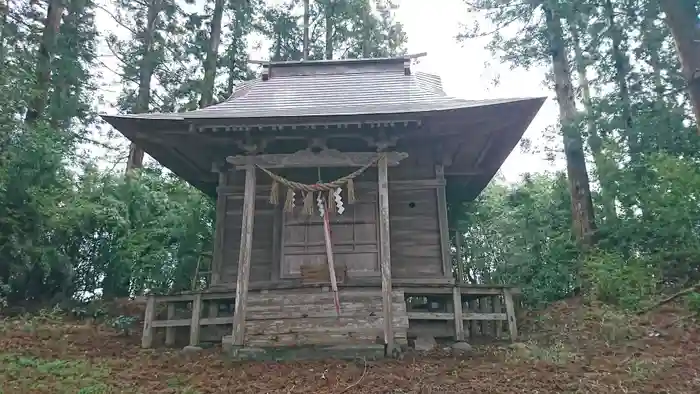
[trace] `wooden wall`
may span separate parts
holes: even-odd
[[[417,182],[411,186],[410,181],[436,180],[435,163],[432,151],[428,149],[422,150],[409,147],[396,149],[408,152],[409,156],[401,162],[399,166],[390,168],[388,177],[390,182],[389,199],[391,243],[392,276],[398,278],[432,278],[443,277],[443,269],[438,208],[437,191],[435,187],[427,187]],[[401,187],[392,187],[392,181],[402,182]]]
[[[452,277],[450,272],[445,273],[443,266],[443,250],[438,199],[438,188],[443,186],[436,186],[435,158],[431,150],[403,147],[396,150],[408,152],[409,156],[398,166],[389,168],[390,192],[389,190],[391,244],[392,276],[399,278],[437,278]],[[258,170],[256,208],[254,227],[250,282],[275,281],[280,277],[281,239],[283,216],[280,211],[268,203],[270,179]],[[239,252],[244,176],[244,171],[235,171],[227,180],[227,185],[220,189],[226,194],[225,223],[223,238],[223,256],[220,269],[220,283],[231,283],[236,281]],[[376,205],[376,169],[371,169],[358,180],[358,198],[362,194],[368,196],[364,190],[361,194],[359,189],[373,188],[372,202]],[[290,174],[288,178],[307,182]],[[296,206],[302,205],[299,199]]]
[[[259,185],[257,189],[256,209],[254,224],[250,276],[250,282],[260,282],[272,280],[273,259],[274,251],[275,211],[274,207],[268,203],[270,189],[268,185]],[[244,171],[236,171],[228,177],[228,184],[225,191],[226,195],[225,222],[223,238],[223,257],[220,271],[222,283],[236,282],[237,276],[240,243],[243,200]],[[265,179],[259,179],[259,183],[264,183]],[[260,173],[257,178],[263,178]]]

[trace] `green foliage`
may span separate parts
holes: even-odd
[[[0,376],[4,382],[4,386],[17,392],[41,392],[50,388],[53,392],[89,394],[98,394],[113,392],[111,387],[105,381],[109,375],[110,370],[99,365],[83,361],[49,360],[13,354],[0,354]]]
[[[212,250],[213,201],[155,164],[126,176],[105,167],[106,157],[90,160],[79,153],[96,127],[96,100],[102,99],[98,69],[116,76],[118,99],[111,105],[121,111],[178,111],[197,108],[202,92],[205,57],[211,42],[213,0],[195,8],[190,0],[169,0],[147,3],[120,0],[103,7],[90,0],[67,0],[58,28],[46,30],[47,5],[22,0],[8,3],[0,39],[0,307],[67,304],[65,300],[124,297],[151,291],[166,292],[188,289],[200,254]],[[458,185],[449,184],[451,205],[450,214],[462,234],[463,255],[458,257],[470,282],[519,285],[529,306],[543,305],[585,291],[592,298],[629,309],[639,308],[659,293],[700,282],[700,155],[700,137],[693,133],[674,45],[655,1],[559,1],[477,0],[468,5],[479,23],[469,23],[459,40],[483,34],[491,37],[487,46],[499,60],[520,68],[552,65],[551,26],[546,24],[545,9],[561,21],[564,49],[571,64],[570,81],[578,93],[576,120],[567,129],[587,142],[584,153],[591,160],[592,195],[598,230],[594,247],[582,249],[572,235],[571,189],[565,173],[530,174],[509,185],[497,179],[473,202]],[[237,0],[225,3],[213,94],[217,101],[228,98],[238,83],[256,76],[247,61],[249,50],[261,36],[268,41],[270,58],[296,60],[302,58],[302,1]],[[405,53],[407,37],[395,15],[396,5],[388,0],[311,1],[310,59],[370,56],[383,57]],[[37,122],[24,122],[26,110],[39,97],[46,103]],[[116,30],[98,32],[97,12],[116,21]],[[552,140],[537,146],[555,156],[562,148]],[[78,316],[98,318],[97,311],[83,306],[74,310]],[[45,86],[39,83],[45,63],[50,71]],[[104,57],[112,58],[117,67],[101,68]],[[120,151],[101,145],[111,155]],[[561,129],[550,129],[561,140]],[[101,46],[110,53],[98,57]],[[550,86],[552,75],[542,75]]]
[[[128,336],[131,331],[135,326],[138,319],[136,317],[130,316],[121,315],[113,319],[109,322],[110,327],[114,328],[114,329],[119,331]]]
[[[542,175],[525,177],[518,185],[510,186],[492,184],[472,203],[467,203],[466,218],[463,222],[465,262],[471,282],[510,284],[515,283],[520,285],[529,303],[537,305],[561,299],[572,292],[577,283],[574,269],[579,253],[575,244],[571,239],[569,205],[565,184],[561,176],[553,177]]]
[[[200,9],[190,1],[172,0],[142,3],[124,0],[100,6],[91,0],[35,3],[21,0],[7,5],[0,31],[0,208],[0,306],[3,313],[14,314],[37,310],[47,305],[59,305],[79,318],[102,319],[98,303],[84,303],[99,298],[127,297],[148,291],[167,292],[189,289],[200,254],[211,251],[214,211],[211,199],[157,165],[148,166],[129,176],[104,168],[109,156],[121,153],[109,144],[94,144],[97,99],[102,99],[101,82],[117,76],[118,87],[106,87],[120,96],[110,104],[123,112],[176,111],[196,108],[202,93],[203,63],[210,45],[213,0]],[[268,2],[263,0],[225,1],[213,96],[220,101],[228,97],[239,82],[255,76],[247,61],[254,33],[281,44],[270,48],[283,59],[300,59],[302,47],[300,1]],[[394,20],[394,5],[387,1],[376,2],[376,13],[370,12],[370,1],[349,0],[337,2],[312,2],[311,21],[324,28],[313,29],[312,58],[325,56],[325,28],[332,30],[330,46],[335,56],[358,56],[365,52],[373,56],[386,56],[402,52],[407,39],[399,23]],[[49,4],[65,7],[56,26],[51,27],[46,17]],[[37,121],[24,122],[26,111],[38,98],[43,103]],[[108,155],[90,159],[80,153],[86,148],[108,149]],[[114,20],[116,30],[96,26],[96,14]],[[109,74],[100,81],[100,73]]]
[[[583,275],[589,286],[591,296],[597,300],[631,310],[639,309],[657,293],[658,281],[660,276],[648,262],[637,258],[626,259],[618,254],[602,251],[586,256]]]
[[[700,316],[700,293],[698,292],[692,292],[686,296],[688,309],[694,313],[695,315]]]

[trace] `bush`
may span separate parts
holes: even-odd
[[[598,251],[588,256],[584,261],[584,273],[589,289],[588,295],[598,301],[630,310],[638,310],[648,303],[657,292],[658,274],[652,266],[642,259],[636,258],[625,259],[620,254]]]

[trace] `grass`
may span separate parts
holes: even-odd
[[[47,393],[213,394],[231,392],[257,394],[262,393],[384,393],[435,392],[486,393],[559,392],[574,393],[655,392],[700,393],[700,356],[700,331],[694,319],[679,327],[674,322],[687,311],[658,313],[643,320],[612,309],[583,305],[575,301],[560,303],[538,313],[532,321],[522,319],[522,341],[505,347],[499,344],[477,347],[472,354],[456,357],[441,353],[407,358],[401,362],[389,360],[363,364],[330,360],[280,363],[232,363],[222,358],[218,349],[207,349],[196,354],[186,354],[174,349],[141,349],[138,335],[125,336],[109,325],[98,326],[55,316],[50,313],[0,320],[0,394]]]
[[[5,353],[0,355],[0,393],[4,394],[17,393],[43,392],[93,394],[112,393],[110,386],[105,382],[110,373],[109,369],[83,361],[47,360],[37,358]]]
[[[94,363],[83,361],[55,359],[51,360],[25,356],[9,353],[0,353],[0,394],[39,393],[72,394],[102,394],[121,393],[125,391],[109,383],[111,371],[108,367],[98,362]],[[186,384],[184,379],[173,378],[166,382],[172,393],[182,394],[200,394],[197,390]]]

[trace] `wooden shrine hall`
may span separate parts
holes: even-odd
[[[183,340],[191,345],[214,340],[242,358],[264,358],[291,349],[329,350],[327,355],[394,354],[413,337],[423,335],[473,341],[478,336],[517,335],[512,295],[517,288],[467,284],[461,263],[460,240],[454,233],[453,208],[478,196],[519,141],[545,99],[462,100],[444,94],[440,77],[412,70],[412,56],[394,58],[264,63],[261,78],[241,83],[228,100],[206,108],[180,113],[159,113],[101,116],[110,124],[167,168],[216,200],[216,223],[210,275],[203,279],[204,287],[180,294],[149,294],[141,345],[151,348],[157,331],[163,330],[167,346]]]

